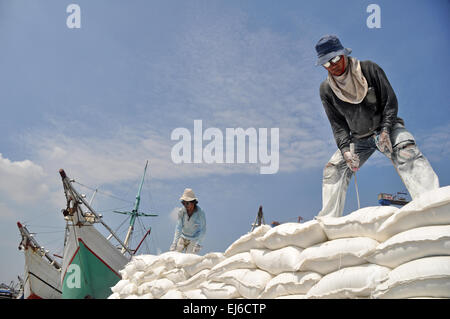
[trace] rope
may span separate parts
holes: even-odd
[[[109,194],[105,192],[103,192],[95,188],[93,188],[83,184],[76,181],[73,182],[81,186],[89,189],[93,191],[97,191],[97,192],[109,197],[114,198],[118,200],[132,204],[134,204],[134,202],[120,198],[114,195]]]

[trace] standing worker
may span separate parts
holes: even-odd
[[[198,205],[198,201],[192,189],[186,188],[180,199],[183,207],[179,209],[177,223],[173,242],[170,248],[170,251],[176,251],[196,254],[200,251],[202,242],[206,232],[206,220],[204,211]]]
[[[339,39],[333,35],[326,35],[321,38],[316,45],[318,60],[315,65],[322,65],[328,72],[328,78],[320,85],[320,97],[331,126],[338,149],[326,165],[323,172],[322,201],[322,209],[318,215],[339,217],[343,215],[346,193],[351,177],[377,149],[389,158],[393,164],[413,199],[423,192],[439,188],[438,178],[428,161],[419,150],[411,133],[405,129],[404,122],[401,118],[397,117],[398,105],[396,96],[382,68],[372,61],[362,61],[350,56],[351,50],[343,47]],[[350,152],[350,143],[355,143],[355,152]]]

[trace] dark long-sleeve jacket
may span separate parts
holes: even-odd
[[[365,138],[380,130],[385,129],[389,132],[392,126],[398,122],[404,124],[402,119],[397,117],[398,105],[396,96],[382,68],[372,61],[361,61],[360,63],[362,72],[368,83],[368,92],[362,102],[358,104],[353,104],[342,101],[335,95],[327,81],[322,82],[320,89],[320,96],[326,113],[330,122],[336,143],[342,154],[349,150],[350,143],[352,138]]]

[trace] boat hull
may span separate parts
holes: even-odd
[[[61,299],[62,295],[60,280],[60,271],[59,271],[45,260],[42,257],[38,252],[36,252],[31,248],[24,249],[25,261],[25,270],[24,293],[24,299]]]
[[[62,299],[105,299],[112,294],[111,289],[121,278],[119,270],[123,269],[128,260],[122,253],[108,241],[91,225],[84,225],[82,226],[70,226],[65,249],[64,255],[62,279]]]

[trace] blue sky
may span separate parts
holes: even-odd
[[[450,129],[448,75],[450,4],[446,1],[375,1],[381,7],[381,29],[369,29],[366,24],[368,1],[81,1],[38,1],[0,0],[0,224],[0,282],[8,282],[23,274],[23,255],[17,249],[20,237],[15,222],[25,222],[41,242],[53,252],[61,252],[64,222],[60,210],[65,203],[58,171],[61,167],[81,184],[100,189],[93,206],[104,215],[105,221],[115,229],[123,218],[109,212],[114,208],[130,209],[147,159],[150,165],[142,197],[142,210],[156,212],[160,217],[142,221],[153,231],[148,245],[151,253],[166,251],[171,244],[175,223],[172,214],[185,187],[193,188],[207,217],[207,232],[202,253],[222,251],[250,229],[258,209],[262,204],[266,223],[295,221],[298,215],[310,221],[321,208],[322,168],[336,149],[329,124],[318,96],[319,85],[327,75],[323,68],[314,66],[316,56],[314,45],[323,34],[337,34],[345,46],[353,49],[352,57],[373,60],[384,69],[399,101],[399,113],[438,175],[442,186],[449,185]],[[195,119],[202,120],[203,128],[279,128],[280,164],[278,174],[260,175],[258,164],[173,164],[170,154],[176,142],[169,139],[173,129],[182,127],[192,131]],[[388,159],[375,154],[358,173],[361,206],[377,206],[377,193],[406,191]],[[66,8],[73,2],[81,7],[81,29],[68,29]],[[358,209],[353,181],[347,195],[345,214]],[[90,196],[90,190],[79,185],[80,190]],[[103,194],[110,193],[126,202]]]

